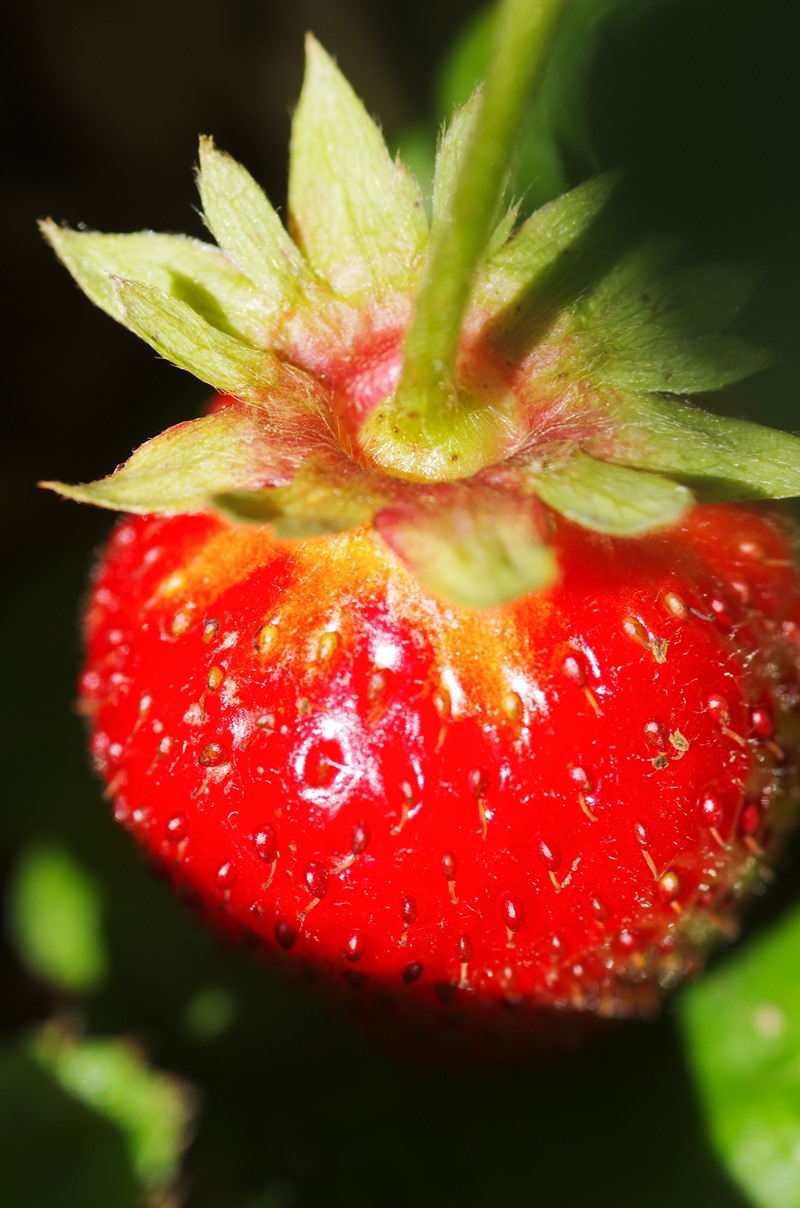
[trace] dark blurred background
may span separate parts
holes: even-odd
[[[280,208],[284,202],[290,114],[301,83],[303,32],[311,28],[336,58],[391,140],[424,170],[425,147],[456,96],[464,100],[481,60],[480,4],[417,0],[380,7],[365,0],[116,0],[39,0],[6,12],[0,76],[2,89],[5,419],[0,497],[7,584],[2,599],[4,780],[0,868],[9,893],[0,969],[0,1022],[8,1047],[31,1026],[56,1015],[96,1035],[133,1034],[154,1060],[195,1088],[196,1134],[180,1184],[191,1208],[290,1208],[294,1206],[540,1204],[734,1208],[745,1203],[709,1150],[671,1011],[658,1024],[630,1027],[578,1058],[494,1076],[409,1069],[303,995],[197,932],[113,828],[85,762],[81,725],[70,709],[79,650],[77,615],[93,552],[110,519],[35,490],[37,478],[87,480],[107,472],[147,436],[202,407],[205,388],[166,364],[86,302],[36,233],[39,216],[107,230],[157,229],[203,235],[192,177],[198,132],[208,133],[250,168]],[[534,204],[599,169],[622,165],[632,173],[644,225],[677,232],[700,254],[759,265],[762,283],[744,327],[778,353],[777,365],[717,401],[732,412],[794,430],[800,361],[796,5],[783,0],[575,0],[547,80],[525,157],[527,203]],[[13,1137],[4,1170],[12,1208],[118,1208],[144,1202],[128,1152],[97,1112],[75,1118],[60,1091],[17,1054],[0,1063],[0,1136]],[[74,983],[26,956],[18,925],[20,868],[41,851],[63,854],[96,934],[95,972]],[[793,899],[796,861],[751,927],[766,926]],[[57,903],[51,927],[67,926]]]

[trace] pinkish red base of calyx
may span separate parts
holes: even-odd
[[[636,541],[610,540],[553,520],[563,577],[553,590],[494,611],[476,614],[440,604],[425,593],[370,530],[280,546],[263,529],[235,529],[209,517],[125,519],[116,529],[98,571],[87,614],[88,653],[81,698],[92,728],[92,751],[118,818],[214,925],[287,961],[310,962],[336,981],[446,1010],[500,1001],[622,1015],[651,1010],[662,989],[698,967],[713,937],[733,928],[742,896],[774,853],[795,795],[800,585],[782,522],[753,509],[697,507],[681,527]]]

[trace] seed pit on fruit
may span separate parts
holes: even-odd
[[[366,823],[361,822],[355,824],[352,829],[351,849],[354,856],[359,856],[365,851],[369,843],[370,837],[370,830]]]
[[[265,825],[254,835],[254,844],[259,858],[266,864],[272,864],[276,860],[278,853],[276,835],[273,827],[269,825]]]
[[[316,735],[304,745],[295,760],[295,771],[298,780],[305,790],[316,791],[330,789],[347,767],[347,763],[342,745],[335,736]]]
[[[750,716],[750,722],[753,733],[756,737],[767,739],[772,737],[774,730],[772,717],[768,709],[758,706],[751,709]]]
[[[661,664],[665,663],[669,643],[667,639],[651,636],[647,631],[641,621],[632,616],[626,616],[622,622],[622,629],[626,636],[632,641],[650,651],[656,663]]]
[[[344,954],[347,960],[353,963],[358,962],[362,957],[366,947],[366,937],[362,931],[358,930],[354,930],[347,938],[344,948]]]
[[[588,683],[588,677],[587,662],[582,652],[572,651],[565,656],[562,661],[562,671],[570,682],[583,689],[584,696],[597,717],[602,716],[602,710],[593,692]]]
[[[660,752],[666,752],[668,740],[666,727],[661,721],[655,718],[652,718],[645,722],[644,729],[645,738]]]
[[[294,946],[298,936],[298,931],[292,924],[284,920],[281,920],[276,923],[274,931],[277,943],[283,948],[287,950]]]
[[[511,948],[515,947],[515,937],[523,925],[525,916],[524,908],[519,898],[510,894],[506,894],[501,901],[501,915],[507,934],[507,946]]]
[[[689,610],[683,599],[676,592],[667,592],[663,598],[663,604],[668,613],[679,620],[684,621],[690,616]]]
[[[587,796],[592,794],[594,790],[593,780],[584,768],[579,765],[569,765],[568,774],[577,789],[579,803],[583,812],[591,822],[597,821],[597,817],[592,811],[587,801]]]
[[[551,881],[557,892],[560,892],[562,886],[556,875],[556,871],[561,863],[561,855],[558,847],[554,844],[545,840],[540,840],[537,847],[537,854],[540,861],[547,871]]]
[[[253,642],[255,648],[259,654],[265,655],[271,652],[276,643],[278,635],[278,630],[276,625],[272,624],[264,624],[259,628],[254,637]]]
[[[238,871],[235,865],[232,861],[227,861],[218,868],[216,875],[216,883],[219,889],[229,889],[238,879]]]
[[[229,759],[229,755],[225,747],[218,743],[214,742],[210,742],[203,749],[198,756],[198,761],[202,767],[209,768],[216,768],[226,763]]]
[[[317,651],[317,657],[320,662],[328,662],[336,651],[340,643],[339,634],[335,631],[327,631],[320,636]]]
[[[488,771],[483,768],[474,768],[468,772],[468,782],[471,793],[478,801],[485,797],[489,787],[490,781],[490,777]]]
[[[402,798],[400,819],[394,827],[392,827],[391,834],[395,836],[401,833],[409,819],[413,807],[415,803],[415,792],[410,782],[405,781],[400,785]]]
[[[176,844],[185,839],[188,833],[188,823],[185,814],[176,814],[167,821],[165,829],[168,841]]]
[[[180,609],[174,614],[169,627],[170,636],[177,638],[185,635],[191,627],[193,622],[193,613],[187,609]]]
[[[648,827],[643,823],[638,821],[633,824],[633,831],[638,843],[644,848],[649,847],[652,839],[651,833]]]
[[[207,686],[209,691],[216,692],[222,684],[224,677],[224,672],[221,667],[214,665],[209,670],[207,676]]]
[[[741,746],[746,746],[746,740],[740,735],[730,728],[731,719],[729,703],[726,697],[719,693],[711,693],[707,699],[707,707],[714,721],[725,736]]]
[[[660,898],[664,904],[675,905],[682,888],[681,879],[675,871],[670,869],[664,872],[658,879],[658,890]]]
[[[460,933],[456,940],[455,947],[457,957],[460,962],[465,963],[471,960],[473,952],[472,944],[469,938],[465,933]]]
[[[719,598],[713,598],[710,603],[710,608],[713,618],[724,628],[730,628],[733,624],[733,619],[726,602]]]
[[[502,709],[511,722],[517,724],[522,721],[524,713],[524,708],[521,698],[517,692],[510,690],[504,694],[502,702]]]
[[[314,899],[319,900],[324,898],[328,891],[328,870],[322,862],[313,859],[305,867],[303,875],[306,886]]]

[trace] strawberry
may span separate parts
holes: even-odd
[[[798,439],[698,411],[681,396],[714,389],[759,370],[769,359],[729,330],[750,294],[750,273],[722,266],[690,266],[670,241],[633,242],[617,177],[588,182],[519,224],[513,208],[497,219],[502,175],[529,81],[558,22],[558,1],[506,0],[498,16],[495,56],[484,91],[454,118],[439,147],[430,224],[422,196],[327,55],[312,41],[292,138],[289,236],[250,175],[209,140],[201,141],[199,185],[206,220],[220,246],[150,233],[114,236],[43,225],[46,236],[88,296],[177,364],[219,391],[211,411],[146,443],[111,477],[81,486],[47,483],[66,497],[128,512],[102,556],[86,614],[87,658],[80,688],[95,760],[118,819],[217,928],[337,980],[441,1008],[514,1002],[625,1015],[650,1009],[662,988],[697,968],[713,937],[734,927],[741,897],[763,876],[792,815],[799,682],[800,584],[788,529],[774,513],[732,501],[799,493]]]
[[[785,825],[781,797],[798,693],[797,643],[800,589],[786,533],[772,517],[729,507],[697,506],[680,526],[630,545],[559,521],[552,537],[563,571],[556,587],[483,615],[437,603],[368,529],[286,546],[261,528],[234,528],[211,516],[130,519],[116,529],[97,577],[87,615],[88,657],[81,693],[93,727],[92,750],[120,820],[209,918],[230,933],[323,966],[338,977],[426,997],[517,998],[615,1013],[650,1006],[655,989],[694,967],[712,933],[729,927],[738,901]]]

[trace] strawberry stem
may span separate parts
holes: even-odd
[[[534,87],[540,81],[565,0],[502,0],[497,11],[492,53],[475,124],[468,140],[448,207],[434,222],[428,261],[404,346],[403,370],[395,397],[368,426],[362,442],[373,459],[391,472],[415,479],[434,480],[464,476],[495,458],[504,430],[503,416],[488,414],[456,389],[454,381],[460,334],[474,276],[497,220],[524,114]]]
[[[454,366],[461,326],[475,270],[494,227],[507,182],[507,171],[517,146],[522,118],[534,85],[539,83],[564,0],[504,0],[497,12],[492,52],[476,123],[468,143],[447,214],[433,233],[427,270],[417,298],[414,317],[405,344],[405,371],[418,380],[426,374],[437,381]]]

